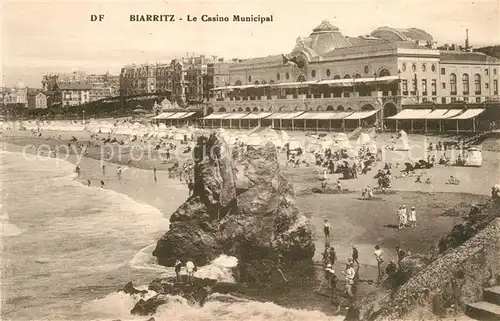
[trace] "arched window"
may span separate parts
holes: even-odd
[[[250,107],[246,107],[245,110],[247,112],[251,112],[251,111]]]
[[[240,80],[238,80],[235,82],[235,86],[240,86],[242,84]]]
[[[348,74],[345,74],[344,77],[344,79],[349,79],[352,77]]]
[[[253,84],[258,85],[259,83],[259,81],[257,80],[253,82],[255,83]]]
[[[456,74],[452,73],[451,75],[450,73],[450,89],[451,95],[456,95],[457,93],[457,83]]]
[[[260,83],[264,84],[267,84],[267,81],[264,80]]]
[[[476,95],[481,94],[481,75],[479,74],[475,74],[474,78],[475,84],[475,93]]]
[[[312,70],[311,73],[311,75],[313,78],[316,77],[316,70]]]
[[[290,77],[289,73],[287,72],[285,75],[286,80],[288,80]]]
[[[465,94],[469,94],[469,78],[468,74],[463,74],[462,78],[463,88],[463,93]]]
[[[330,77],[331,73],[330,69],[327,69],[326,72],[326,76],[329,77]]]
[[[297,78],[297,82],[302,82],[306,81],[306,79],[304,75],[299,75]]]
[[[328,111],[333,111],[334,109],[335,108],[331,105],[328,105],[326,109]]]
[[[251,82],[252,81],[252,77],[250,74],[248,77],[248,82]]]
[[[337,111],[344,111],[345,110],[343,106],[341,105],[340,104],[337,108]]]
[[[355,73],[354,78],[361,78],[361,75],[359,73]]]
[[[391,76],[390,75],[390,73],[388,69],[382,69],[379,73],[379,77]]]
[[[218,112],[226,112],[227,111],[224,107],[220,107],[218,110]]]
[[[243,108],[239,107],[238,110],[240,112],[244,111],[243,110]]]
[[[259,111],[258,107],[255,107],[251,110],[254,112],[258,112]]]
[[[340,75],[336,75],[332,78],[335,79],[341,79]]]
[[[277,76],[277,80],[280,80],[280,73],[277,73],[276,78]]]
[[[323,108],[320,104],[317,108],[317,111],[323,111]]]
[[[269,82],[270,84],[274,84],[275,83],[274,80],[270,80]]]

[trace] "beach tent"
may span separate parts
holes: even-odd
[[[397,138],[396,144],[394,147],[395,151],[396,150],[408,151],[410,149],[409,146],[407,134],[405,131],[401,130],[400,129],[398,140]]]
[[[356,142],[357,145],[364,145],[369,143],[370,141],[371,143],[371,139],[369,135],[365,133],[361,133]]]
[[[289,148],[290,150],[294,150],[299,148],[303,149],[303,148],[302,144],[298,141],[290,141],[289,144]]]
[[[466,166],[480,167],[481,166],[483,161],[482,152],[480,148],[474,147],[472,147],[468,149],[468,154],[466,158]]]
[[[158,126],[159,130],[163,131],[167,129],[166,125],[164,123],[160,123]]]
[[[281,133],[281,140],[286,143],[287,142],[289,141],[289,136],[286,131],[282,130]]]

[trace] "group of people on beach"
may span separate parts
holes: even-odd
[[[416,220],[417,222],[417,215],[416,211],[415,206],[412,206],[410,210],[408,211],[406,205],[399,205],[398,208],[397,212],[398,224],[398,229],[402,229],[406,227],[415,228],[417,227]]]
[[[338,262],[337,258],[337,254],[334,247],[330,245],[331,237],[331,227],[329,222],[326,218],[324,222],[325,248],[323,255],[323,263],[325,271],[325,279],[332,292],[332,298],[336,295],[338,278],[333,267]],[[355,295],[356,288],[359,281],[359,272],[360,268],[359,255],[359,249],[354,245],[352,245],[352,249],[351,256],[347,258],[345,268],[341,272],[345,278],[345,293],[349,299],[353,300]],[[392,277],[398,270],[403,268],[402,263],[403,259],[407,257],[410,253],[405,252],[400,246],[396,246],[397,261],[397,265],[392,258],[384,268],[384,252],[378,243],[374,248],[373,254],[377,263],[377,283],[380,283],[385,273],[388,277]],[[324,283],[323,280],[316,291],[320,291]],[[401,210],[404,207],[400,206]]]
[[[193,262],[191,261],[193,260],[187,260],[185,267],[186,273],[186,283],[192,285],[194,284],[194,274],[197,270],[197,268]],[[177,282],[181,283],[181,275],[180,275],[182,267],[182,263],[180,260],[176,260],[174,266],[174,270],[176,274],[176,278]]]

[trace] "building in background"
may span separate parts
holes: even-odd
[[[82,71],[77,71],[70,73],[58,73],[45,75],[42,79],[43,91],[54,91],[57,85],[63,85],[85,84],[91,86],[90,97],[90,101],[95,101],[111,97],[119,96],[119,76],[112,75],[108,72],[101,74],[88,74]]]
[[[185,57],[173,59],[170,63],[160,64],[153,64],[131,65],[123,67],[120,74],[120,94],[125,97],[139,95],[172,93],[172,99],[182,105],[191,104],[198,104],[206,101],[209,95],[207,88],[208,64],[214,62],[214,57],[210,58],[201,55],[199,56]]]
[[[23,82],[18,82],[15,87],[11,88],[2,88],[0,95],[0,102],[4,105],[18,105],[19,107],[26,108],[27,104],[28,87],[26,87]]]
[[[45,93],[41,91],[31,91],[33,92],[28,92],[27,104],[27,108],[30,109],[44,109],[48,108],[48,98],[49,96]]]
[[[77,84],[56,84],[54,91],[54,98],[56,103],[64,107],[68,107],[81,105],[90,102],[90,97],[91,85],[87,84],[75,83]]]
[[[216,86],[212,89],[211,102],[207,107],[207,112],[218,111],[290,112],[297,111],[376,111],[371,121],[394,115],[404,105],[432,103],[436,104],[456,102],[484,102],[488,100],[498,100],[499,60],[478,52],[471,52],[467,38],[464,47],[455,45],[439,50],[433,36],[418,28],[399,29],[388,27],[377,28],[371,34],[354,37],[344,36],[337,27],[324,20],[308,37],[298,37],[292,50],[287,54],[240,60],[229,65],[229,85]]]

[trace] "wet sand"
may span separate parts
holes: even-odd
[[[432,184],[414,183],[415,177],[408,177],[393,180],[393,189],[385,195],[377,195],[375,200],[360,200],[360,190],[368,184],[376,185],[373,176],[383,164],[379,163],[366,175],[354,180],[342,181],[343,187],[354,192],[340,195],[320,195],[307,192],[310,188],[319,186],[319,171],[316,166],[293,168],[284,166],[286,161],[284,152],[279,155],[285,176],[294,184],[299,209],[309,217],[314,228],[316,251],[314,259],[319,267],[324,246],[323,219],[327,218],[331,223],[331,243],[337,250],[338,263],[334,267],[339,277],[343,279],[340,272],[351,253],[351,246],[356,245],[359,251],[361,264],[360,273],[362,279],[374,279],[376,274],[376,264],[373,254],[373,246],[378,243],[384,248],[386,260],[395,259],[395,246],[400,245],[406,251],[424,254],[461,219],[461,214],[465,214],[473,203],[481,202],[487,199],[491,186],[498,182],[499,153],[484,152],[484,165],[480,168],[438,166],[425,172],[434,179]],[[101,149],[96,147],[88,149],[88,155],[80,161],[81,175],[77,180],[85,184],[89,178],[93,186],[100,184],[100,180],[105,181],[105,187],[127,195],[137,201],[149,204],[157,208],[168,217],[172,213],[165,213],[167,206],[161,195],[170,192],[169,187],[173,184],[186,187],[185,183],[175,179],[169,179],[167,169],[173,165],[173,160],[164,164],[160,159],[143,159],[139,161],[129,162],[126,154],[116,154],[110,162],[106,162],[106,175],[101,172]],[[259,295],[260,299],[270,299],[281,305],[332,312],[327,299],[314,294],[312,290],[322,277],[307,280],[301,279],[299,274],[286,291],[277,287]],[[47,136],[56,136],[56,132],[45,131],[42,138],[33,137],[29,131],[6,131],[1,138],[9,151],[22,151],[23,147],[30,144],[66,145],[73,135],[80,140],[89,140],[89,133],[62,132],[62,139],[45,140]],[[399,230],[393,227],[396,223],[396,209],[399,204],[417,207],[418,228]],[[451,174],[461,180],[460,186],[444,184]],[[414,145],[427,143],[421,136],[411,136]],[[118,179],[116,172],[118,162],[124,168],[122,178]],[[180,200],[188,197],[188,191],[184,188],[179,196]],[[366,292],[371,287],[364,283],[360,288],[360,293]],[[192,155],[180,153],[179,157],[183,162]],[[401,155],[388,153],[387,162]],[[339,178],[337,174],[328,178],[331,184]],[[67,159],[75,164],[78,160],[74,154]],[[153,167],[157,167],[157,183],[153,178]],[[380,142],[389,138],[381,135],[377,138]],[[441,215],[449,209],[456,209],[445,215]],[[127,137],[117,136],[118,141]]]

